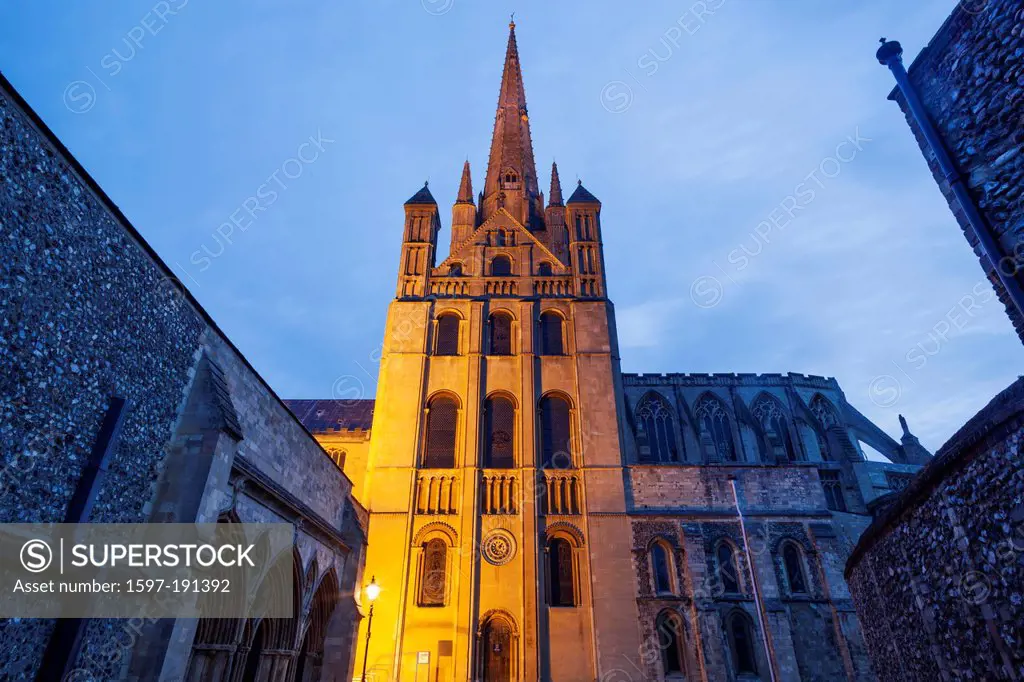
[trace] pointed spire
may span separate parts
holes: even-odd
[[[563,202],[562,192],[558,172],[557,165],[554,161],[552,164],[551,181],[549,197],[549,206],[561,206]]]
[[[509,34],[487,170],[484,187],[485,202],[483,208],[485,220],[496,209],[500,192],[506,192],[506,208],[516,205],[523,208],[539,200],[540,195],[533,153],[524,86],[515,32],[515,22],[509,22]],[[526,218],[528,211],[516,217]],[[512,194],[522,198],[518,202]]]
[[[925,448],[920,443],[919,439],[911,433],[907,421],[903,415],[899,415],[899,421],[903,432],[901,440],[905,463],[925,465],[934,456]]]
[[[465,160],[460,187],[458,192],[457,203],[473,203],[473,195],[469,160]]]

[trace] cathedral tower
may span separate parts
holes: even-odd
[[[365,574],[375,576],[383,590],[376,606],[367,666],[374,679],[443,680],[594,680],[623,656],[635,657],[639,647],[619,431],[622,389],[612,306],[607,297],[601,239],[601,203],[579,183],[564,206],[557,168],[553,164],[548,207],[539,189],[514,23],[510,28],[486,176],[476,205],[467,160],[453,210],[451,254],[435,267],[438,208],[426,185],[408,201],[396,297],[388,313],[368,465],[369,548]],[[596,581],[591,566],[600,561],[602,580]]]

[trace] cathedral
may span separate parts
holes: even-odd
[[[930,456],[901,420],[904,435],[898,443],[851,406],[835,379],[797,374],[626,374],[621,371],[615,316],[606,281],[600,200],[579,182],[565,199],[556,165],[545,197],[535,162],[514,22],[510,27],[487,169],[476,196],[468,161],[453,205],[448,256],[438,255],[439,207],[426,184],[405,203],[395,299],[389,304],[376,400],[287,400],[287,405],[347,475],[368,519],[364,585],[372,580],[379,593],[359,596],[362,618],[355,644],[353,679],[368,680],[622,682],[649,680],[867,681],[875,679],[842,568],[880,501],[903,488]],[[885,456],[889,462],[867,460],[864,445]]]

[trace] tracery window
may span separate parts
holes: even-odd
[[[913,479],[913,474],[904,474],[886,471],[886,479],[890,489],[894,492],[900,492],[906,489]]]
[[[839,426],[839,418],[832,404],[820,394],[816,394],[809,404],[810,410],[818,422],[820,429],[815,430],[821,458],[825,461],[834,460],[826,435],[829,429]]]
[[[755,403],[752,409],[752,413],[764,432],[769,445],[776,454],[780,454],[790,461],[796,461],[796,455],[789,429],[787,415],[777,400],[766,395],[762,395]]]
[[[667,401],[657,393],[650,392],[641,399],[635,411],[635,418],[637,429],[639,453],[641,461],[662,462],[674,462],[679,460],[674,423],[674,415]]]
[[[512,402],[504,397],[496,396],[486,399],[484,412],[485,424],[485,449],[484,466],[488,468],[512,468],[514,464],[514,407]]]
[[[447,545],[443,539],[435,538],[426,543],[423,550],[422,565],[420,579],[419,606],[444,606],[445,596],[447,561]]]
[[[846,512],[847,508],[843,494],[840,476],[838,471],[830,470],[819,470],[819,476],[825,496],[827,508],[833,511]]]
[[[710,458],[717,458],[723,461],[736,461],[736,454],[733,446],[730,420],[726,411],[720,400],[712,396],[705,396],[696,407],[694,415],[698,422],[704,454]]]
[[[489,332],[490,330],[490,355],[512,355],[512,320],[508,315],[501,313],[496,313],[490,316]]]
[[[820,394],[816,394],[810,404],[810,409],[822,427],[827,430],[827,429],[838,425],[838,417],[832,404]]]
[[[441,395],[430,402],[428,408],[424,468],[454,468],[457,419],[458,409],[454,399]]]

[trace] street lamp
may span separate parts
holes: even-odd
[[[366,669],[369,653],[369,646],[371,631],[374,603],[380,592],[380,586],[377,584],[374,576],[366,587],[365,592],[370,605],[368,617],[364,658],[362,669],[361,682],[366,682]]]

